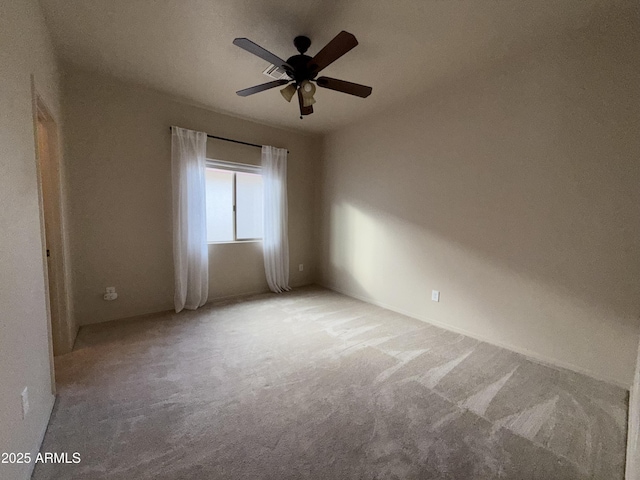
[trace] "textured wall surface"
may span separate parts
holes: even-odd
[[[173,308],[173,282],[170,141],[169,125],[175,125],[253,143],[289,148],[288,167],[290,277],[292,287],[315,281],[316,245],[313,233],[319,146],[318,138],[254,123],[202,109],[141,87],[70,67],[65,69],[63,106],[65,115],[66,159],[69,178],[71,260],[74,271],[74,293],[76,316],[81,324],[117,319],[166,310]],[[268,290],[259,243],[210,245],[210,299]],[[260,149],[209,139],[207,151],[210,158],[253,164],[260,164]],[[119,298],[107,303],[102,298],[106,286],[116,286]],[[303,272],[297,271],[300,263],[306,265]]]
[[[55,118],[59,121],[59,99],[58,76],[55,58],[39,6],[36,0],[20,1],[2,0],[0,4],[0,138],[0,277],[0,452],[35,452],[44,433],[54,399],[51,391],[50,358],[43,247],[40,221],[31,79],[33,74],[37,91]],[[0,464],[0,478],[10,480],[26,478],[32,465]],[[26,418],[22,419],[21,393],[26,386],[28,390],[30,410]]]
[[[524,52],[423,94],[391,110],[328,136],[325,142],[322,196],[322,282],[329,287],[555,363],[560,364],[627,386],[631,385],[635,362],[640,311],[640,135],[640,29],[637,3],[613,4],[607,11],[594,10],[590,26],[544,41],[536,51]],[[430,302],[431,289],[441,290],[441,303]]]

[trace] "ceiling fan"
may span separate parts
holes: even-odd
[[[304,54],[311,45],[311,40],[305,36],[297,36],[293,43],[300,54],[292,56],[285,61],[250,40],[246,38],[235,38],[233,44],[269,62],[285,71],[289,78],[277,80],[237,91],[237,95],[245,97],[260,92],[287,84],[280,92],[285,99],[290,102],[293,96],[297,92],[301,116],[312,114],[315,101],[313,97],[316,89],[314,83],[321,87],[364,98],[368,97],[372,91],[371,87],[333,78],[323,76],[316,78],[319,72],[359,44],[354,35],[345,31],[341,32],[313,57]]]

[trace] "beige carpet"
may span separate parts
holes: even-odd
[[[591,479],[614,480],[623,478],[627,391],[571,372],[539,365],[516,354],[320,288],[311,287],[280,295],[269,294],[211,305],[194,312],[82,328],[74,352],[57,359],[59,396],[41,451],[81,453],[80,465],[38,464],[33,479],[48,479],[461,479]]]

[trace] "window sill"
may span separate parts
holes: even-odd
[[[236,244],[257,243],[261,243],[263,239],[252,239],[250,240],[241,240],[229,241],[211,242],[207,242],[209,246],[210,245],[217,245],[232,244]]]

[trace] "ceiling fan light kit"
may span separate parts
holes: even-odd
[[[304,36],[299,36],[294,39],[294,45],[300,54],[292,56],[285,61],[246,38],[235,38],[233,44],[269,62],[285,71],[289,77],[244,89],[236,92],[240,96],[246,96],[287,84],[280,92],[289,103],[297,91],[301,118],[313,113],[313,106],[316,102],[314,96],[316,89],[316,84],[320,87],[364,98],[368,97],[372,91],[371,87],[328,77],[317,77],[318,73],[359,44],[355,36],[343,30],[312,58],[305,54],[311,44],[311,40]]]
[[[293,95],[295,95],[297,89],[295,85],[296,84],[291,83],[281,90],[280,91],[280,92],[287,102],[291,102]]]
[[[301,90],[303,99],[303,107],[309,107],[316,103],[316,102],[313,96],[315,93],[316,89],[315,85],[308,80],[304,80],[300,85],[299,89]]]

